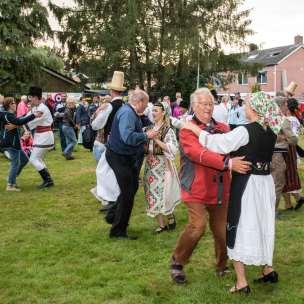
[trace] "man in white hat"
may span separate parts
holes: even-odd
[[[112,80],[110,84],[108,84],[108,88],[110,89],[111,101],[102,105],[102,106],[98,108],[95,114],[95,118],[92,122],[92,128],[97,131],[103,129],[104,133],[103,137],[105,142],[103,144],[107,142],[111,129],[113,120],[116,113],[121,107],[124,103],[122,93],[127,89],[124,86],[124,73],[119,71],[115,71],[113,75]],[[101,156],[105,149],[105,145],[94,145],[93,152],[97,162],[98,162]],[[110,201],[108,205],[101,209],[101,211],[106,211],[112,207],[115,203]]]
[[[297,88],[298,84],[296,82],[292,81],[284,90],[286,97],[289,98],[293,96],[294,96],[296,88]]]
[[[126,89],[124,86],[124,73],[119,71],[115,71],[111,83],[107,85],[110,90],[111,100],[109,103],[104,104],[98,109],[96,115],[95,113],[95,118],[92,123],[92,128],[95,130],[104,129],[104,134],[106,141],[109,136],[113,120],[116,113],[123,104],[124,104],[122,94]]]

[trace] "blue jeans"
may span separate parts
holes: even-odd
[[[77,141],[75,131],[73,127],[71,127],[63,125],[62,129],[64,136],[65,134],[66,147],[63,152],[65,156],[71,156],[72,153],[75,145],[77,144]]]
[[[62,122],[58,122],[59,135],[60,139],[61,149],[63,153],[66,147],[66,141],[65,136],[63,132],[63,124]]]
[[[5,150],[9,153],[10,157],[10,165],[8,177],[7,182],[11,185],[15,185],[16,183],[16,178],[20,173],[22,169],[26,164],[28,161],[28,159],[22,150],[18,150],[13,148],[5,148]]]

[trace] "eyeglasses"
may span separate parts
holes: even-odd
[[[207,106],[212,107],[214,106],[214,104],[209,102],[210,103],[206,102],[194,102],[197,104],[203,107],[209,107]]]

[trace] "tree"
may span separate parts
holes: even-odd
[[[49,35],[51,32],[47,17],[48,16],[47,9],[40,4],[38,0],[1,0],[0,3],[0,87],[1,93],[24,90],[33,77],[35,73],[39,72],[39,68],[43,61],[40,55],[33,51],[34,41],[41,38],[45,35]]]
[[[153,89],[162,95],[166,93],[173,94],[175,90],[180,90],[187,95],[195,88],[195,83],[197,65],[200,64],[203,76],[207,78],[211,76],[231,62],[231,58],[225,58],[222,48],[224,44],[234,45],[242,43],[247,35],[251,34],[249,27],[250,23],[248,10],[240,11],[240,6],[244,0],[105,0],[101,1],[83,0],[75,0],[77,7],[73,9],[63,8],[54,4],[50,6],[57,17],[63,29],[59,37],[67,46],[70,67],[80,71],[90,62],[94,62],[100,69],[93,72],[91,77],[105,82],[112,74],[114,70],[119,69],[125,72],[127,81],[132,88],[135,84],[146,85],[151,92],[152,88],[152,82],[157,82]],[[198,63],[198,51],[200,54]],[[234,65],[238,62],[234,59]]]

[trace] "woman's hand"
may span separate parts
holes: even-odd
[[[17,128],[17,126],[11,123],[9,123],[5,125],[5,129],[9,131],[10,131]]]
[[[193,123],[189,121],[184,121],[186,122],[182,122],[182,126],[181,127],[182,129],[186,129],[192,131],[195,135],[199,136],[201,131],[201,130],[198,126]]]

